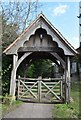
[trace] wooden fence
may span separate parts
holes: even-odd
[[[53,103],[51,102],[55,103],[57,102],[61,103],[65,101],[65,83],[63,79],[61,78],[51,78],[47,79],[46,77],[46,79],[42,79],[41,77],[37,78],[19,78],[18,81],[18,99],[24,101],[40,102],[48,102]]]

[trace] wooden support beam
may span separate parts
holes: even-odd
[[[52,47],[22,47],[17,51],[19,52],[23,51],[21,52],[34,52],[37,51],[35,52],[40,51],[53,51],[54,48]]]
[[[19,89],[20,85],[20,80],[18,80],[18,100],[20,96],[19,97],[20,91],[20,87]]]
[[[67,59],[68,69],[68,102],[70,102],[70,57],[68,55]]]
[[[70,101],[70,58],[71,57],[67,56],[66,61],[66,68],[67,66],[66,71],[66,102],[69,103]]]
[[[13,67],[11,75],[10,88],[10,94],[11,96],[15,96],[16,84],[16,64],[18,59],[18,55],[13,55]]]
[[[38,85],[38,92],[39,98],[38,98],[41,103],[41,80],[39,80]]]
[[[51,53],[56,59],[57,57],[57,61],[58,59],[61,63],[64,69],[65,69],[66,63],[65,65],[65,61],[56,53],[52,53],[51,51]]]
[[[41,87],[42,77],[40,75],[38,78],[38,97],[40,98],[38,98],[41,103]]]
[[[60,81],[60,94],[62,98],[63,95],[63,81]]]
[[[16,63],[16,70],[18,68],[20,64],[26,57],[32,53],[33,52],[27,52],[29,53],[25,53]]]
[[[61,52],[61,50],[57,47],[58,48],[50,47],[46,46],[48,47],[43,47],[37,46],[39,47],[35,46],[32,46],[34,47],[23,47],[19,48],[18,52],[35,52],[39,51],[48,52]]]

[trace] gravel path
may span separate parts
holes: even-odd
[[[52,118],[52,112],[53,104],[46,104],[32,103],[24,103],[19,107],[17,108],[13,111],[7,114],[4,118]]]

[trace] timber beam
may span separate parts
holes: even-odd
[[[48,52],[61,52],[61,49],[57,47],[56,48],[52,47],[39,47],[41,46],[37,47],[33,46],[35,47],[20,47],[18,51],[19,52],[35,52],[39,51]]]

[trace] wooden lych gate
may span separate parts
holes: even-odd
[[[3,53],[4,53],[7,55],[13,55],[13,67],[11,75],[10,90],[10,95],[15,96],[16,90],[16,83],[18,83],[18,99],[25,100],[25,101],[29,100],[37,102],[64,102],[62,101],[69,102],[70,100],[70,58],[76,54],[77,54],[77,52],[62,35],[48,20],[43,14],[39,14],[35,21],[33,21],[23,33],[7,48],[5,49]],[[58,65],[62,67],[64,71],[61,77],[62,78],[55,78],[45,79],[47,80],[40,78],[42,79],[36,78],[18,78],[17,80],[17,71],[19,67],[23,64],[25,66],[21,68],[24,71],[26,67],[34,61],[39,59],[49,59],[56,63]],[[59,63],[58,61],[60,61],[60,65]],[[18,80],[18,82],[15,81]]]

